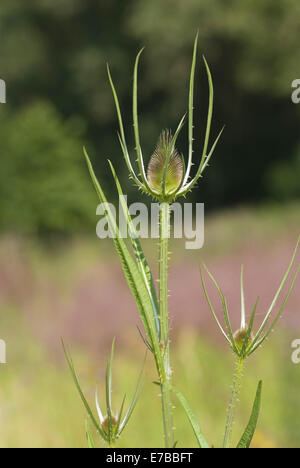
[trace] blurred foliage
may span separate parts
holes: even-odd
[[[300,183],[299,185],[300,177],[300,144],[295,153],[294,158],[290,161],[286,161],[280,162],[271,167],[269,175],[269,181],[270,191],[276,199],[281,200],[287,200],[294,197],[300,198]]]
[[[43,234],[48,233],[69,233],[82,231],[81,223],[91,222],[91,215],[94,204],[94,199],[90,190],[88,178],[82,175],[83,160],[80,160],[81,142],[83,128],[80,120],[71,119],[63,121],[55,109],[51,104],[40,101],[23,108],[19,113],[10,113],[7,108],[3,109],[0,118],[1,162],[0,185],[0,228],[27,233]]]
[[[146,45],[141,66],[139,92],[142,141],[146,157],[151,155],[162,127],[174,128],[187,107],[188,79],[193,40],[198,28],[201,53],[205,53],[213,72],[215,87],[215,107],[214,134],[225,122],[226,131],[200,189],[193,194],[194,200],[205,201],[208,209],[246,202],[257,202],[269,197],[299,197],[299,190],[291,186],[285,191],[280,189],[289,173],[293,177],[293,156],[299,143],[299,127],[300,107],[291,103],[291,81],[298,77],[300,53],[298,48],[300,6],[298,0],[247,0],[243,2],[236,0],[185,0],[122,1],[118,0],[29,0],[23,3],[16,0],[2,0],[0,7],[1,47],[0,56],[0,75],[7,83],[7,104],[0,107],[2,164],[1,173],[1,228],[38,233],[68,231],[78,227],[88,227],[86,220],[94,216],[95,202],[89,207],[92,188],[85,183],[86,170],[82,162],[81,143],[98,150],[90,152],[103,181],[109,173],[106,158],[112,159],[123,182],[128,180],[116,135],[117,123],[110,89],[107,80],[105,63],[109,61],[119,94],[127,130],[132,137],[131,101],[132,69],[135,54],[141,46]],[[198,68],[196,93],[196,145],[195,160],[199,157],[205,124],[204,119],[207,103],[207,85],[203,67]],[[180,150],[186,154],[186,128],[179,142]],[[32,189],[20,190],[29,172]],[[15,215],[17,199],[22,199],[18,222]],[[137,199],[137,192],[131,184],[126,191]],[[41,166],[38,171],[27,162],[38,160]],[[44,176],[48,172],[51,180],[41,177],[42,165],[45,160]],[[31,125],[20,122],[30,114]],[[41,215],[42,202],[48,214]],[[61,189],[65,177],[65,191]],[[41,149],[46,156],[41,159]],[[133,150],[132,138],[129,146]]]

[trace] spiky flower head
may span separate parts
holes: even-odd
[[[160,136],[155,150],[150,160],[147,173],[147,176],[150,186],[157,191],[162,191],[164,172],[166,169],[165,190],[167,194],[177,189],[183,177],[183,168],[182,159],[177,150],[173,145],[172,141],[173,137],[170,130],[163,130]]]
[[[133,82],[133,109],[132,107],[135,147],[137,157],[138,171],[133,167],[126,140],[123,121],[117,93],[110,72],[109,66],[107,66],[108,77],[110,82],[116,107],[119,124],[119,141],[130,176],[140,190],[162,202],[169,202],[187,194],[196,185],[209,163],[216,146],[221,136],[223,128],[209,149],[210,134],[213,111],[213,85],[211,73],[205,58],[203,59],[208,79],[209,89],[209,101],[205,134],[201,158],[196,173],[191,176],[192,163],[194,118],[193,114],[194,104],[194,86],[197,50],[198,38],[198,33],[195,39],[190,77],[188,108],[188,153],[186,162],[178,153],[175,148],[176,140],[184,124],[185,116],[181,119],[173,137],[169,131],[163,131],[160,138],[156,149],[149,163],[148,174],[146,174],[139,131],[137,86],[139,61],[143,48],[137,55],[134,67]]]

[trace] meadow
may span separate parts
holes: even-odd
[[[139,320],[135,305],[119,267],[117,256],[109,242],[101,241],[92,235],[71,241],[61,241],[41,244],[30,239],[5,236],[0,241],[0,336],[7,343],[7,364],[0,367],[0,447],[87,447],[84,424],[86,416],[66,365],[61,346],[61,336],[70,350],[83,389],[92,406],[97,383],[101,402],[104,397],[105,358],[109,352],[112,339],[116,336],[116,353],[114,369],[113,398],[119,407],[123,393],[132,393],[144,354],[144,347],[136,328]],[[196,252],[184,251],[181,241],[171,241],[170,284],[170,309],[172,332],[172,367],[176,370],[174,383],[185,395],[196,414],[209,442],[216,445],[221,445],[234,362],[232,354],[225,345],[209,313],[201,287],[199,265],[202,260],[213,270],[227,297],[234,327],[238,328],[240,263],[245,266],[246,305],[248,315],[258,295],[261,299],[256,319],[263,315],[282,277],[299,234],[299,202],[284,205],[265,205],[225,211],[207,217],[205,229],[206,239],[204,248]],[[260,352],[249,359],[233,436],[236,441],[248,420],[257,382],[262,377],[264,381],[262,409],[252,447],[299,447],[300,433],[300,407],[299,403],[300,367],[291,362],[291,342],[300,336],[300,292],[298,279],[279,326]],[[127,428],[118,443],[118,447],[159,447],[163,443],[158,390],[152,382],[155,378],[155,370],[148,356],[143,383],[142,396]],[[176,404],[175,417],[177,447],[194,447],[195,440],[182,409]],[[150,240],[143,243],[148,258],[155,259],[157,244]],[[221,306],[213,289],[209,289],[217,310],[221,317]]]

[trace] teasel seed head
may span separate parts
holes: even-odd
[[[150,186],[161,193],[165,165],[169,153],[171,150],[166,175],[166,184],[165,189],[166,193],[172,192],[178,188],[181,182],[183,174],[183,166],[181,157],[175,147],[171,149],[172,141],[172,134],[170,130],[163,130],[160,136],[155,150],[150,160],[147,173],[147,176]]]
[[[237,347],[239,350],[240,351],[242,350],[247,333],[248,327],[248,325],[247,325],[243,328],[241,328],[235,332],[233,336],[234,336],[235,343]],[[253,334],[251,332],[246,348],[247,349],[252,342],[254,337],[253,338]]]
[[[102,423],[101,424],[102,427],[105,432],[108,433],[109,429],[109,419],[106,415]],[[117,426],[117,420],[115,416],[111,415],[111,425],[113,429]]]

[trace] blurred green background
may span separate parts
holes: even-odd
[[[199,29],[199,48],[210,64],[215,84],[215,107],[212,136],[226,123],[226,130],[199,188],[189,195],[189,201],[206,202],[206,246],[196,254],[184,250],[183,241],[173,243],[170,279],[175,382],[191,402],[210,441],[216,445],[220,443],[230,391],[230,373],[234,365],[209,316],[200,287],[198,264],[204,258],[215,273],[229,299],[234,323],[238,326],[239,301],[238,282],[240,264],[245,263],[248,307],[261,297],[258,319],[262,317],[282,277],[299,233],[300,163],[300,106],[291,102],[291,82],[299,76],[300,51],[298,46],[300,5],[296,0],[211,1],[181,0],[109,0],[2,0],[0,7],[0,78],[6,81],[8,103],[0,105],[0,337],[7,342],[7,365],[0,366],[0,447],[66,447],[85,446],[84,413],[65,365],[59,339],[64,337],[71,349],[84,388],[92,400],[96,381],[103,392],[104,355],[108,353],[113,336],[117,336],[115,398],[132,389],[143,355],[143,348],[136,330],[137,314],[111,245],[96,238],[96,200],[82,156],[82,146],[86,145],[103,186],[115,201],[107,158],[112,160],[131,201],[146,200],[129,181],[117,138],[117,120],[106,72],[108,61],[119,94],[129,145],[133,153],[131,102],[132,70],[136,52],[144,46],[139,78],[139,105],[141,138],[146,161],[150,157],[162,128],[174,128],[187,108],[189,71],[194,36]],[[246,423],[258,379],[265,379],[263,414],[254,445],[260,447],[299,447],[300,433],[300,367],[291,363],[291,340],[300,337],[300,297],[298,280],[278,332],[259,354],[250,361],[236,432]],[[149,361],[143,395],[129,428],[120,442],[123,446],[158,446],[162,443],[156,387],[151,384],[155,374]],[[200,158],[207,105],[207,81],[199,53],[195,98],[195,161]],[[193,446],[193,437],[178,407],[176,418],[179,446]],[[155,269],[156,244],[149,241],[144,244],[150,260]],[[187,131],[185,127],[178,141],[179,150],[187,154]]]

